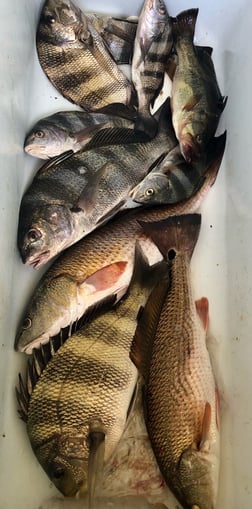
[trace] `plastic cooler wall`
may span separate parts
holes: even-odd
[[[228,133],[226,152],[217,181],[202,207],[202,231],[192,262],[196,298],[207,295],[210,303],[210,345],[221,397],[221,424],[222,442],[219,496],[217,509],[251,508],[252,502],[251,436],[252,420],[251,390],[252,382],[251,300],[252,272],[251,256],[252,208],[251,192],[252,182],[250,164],[252,152],[251,133],[251,95],[252,61],[251,57],[252,37],[250,22],[252,15],[252,5],[249,1],[221,0],[214,2],[199,1],[195,4],[187,1],[170,0],[167,4],[171,16],[188,7],[199,7],[196,40],[198,44],[214,46],[213,55],[220,87],[224,95],[228,95],[228,102],[220,124],[219,133],[227,127]],[[41,4],[41,0],[0,0],[1,13],[0,22],[0,94],[1,200],[0,229],[1,236],[0,263],[0,350],[0,509],[37,509],[43,500],[57,493],[43,472],[31,450],[23,423],[18,419],[14,389],[19,371],[23,369],[26,358],[13,350],[16,328],[28,299],[42,272],[23,266],[16,247],[16,237],[19,205],[23,193],[40,163],[23,153],[22,147],[26,131],[41,117],[61,109],[73,109],[72,105],[60,96],[45,77],[38,63],[35,46],[35,32]],[[137,14],[142,4],[141,0],[107,1],[104,7],[104,0],[92,2],[79,0],[78,4],[89,10],[104,11],[116,14]]]

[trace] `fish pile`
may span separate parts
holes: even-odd
[[[23,263],[39,268],[54,257],[59,255],[41,279],[27,307],[15,341],[15,349],[30,355],[25,376],[19,375],[17,394],[20,418],[25,422],[31,447],[48,477],[65,497],[81,497],[89,509],[94,509],[100,498],[145,496],[146,502],[169,507],[169,489],[184,509],[215,509],[217,500],[219,467],[219,396],[206,344],[209,316],[207,297],[195,301],[190,272],[190,261],[200,232],[201,218],[198,209],[217,177],[225,149],[226,133],[214,137],[227,99],[221,95],[211,55],[213,48],[196,46],[193,39],[199,9],[187,9],[172,19],[163,0],[145,0],[138,18],[121,18],[84,12],[70,0],[45,0],[37,28],[36,46],[41,67],[58,91],[83,110],[55,113],[38,121],[25,138],[24,149],[30,155],[47,160],[36,174],[21,201],[18,230],[18,246]],[[172,80],[170,98],[163,87],[165,74]],[[131,64],[131,79],[127,78],[120,67],[122,63]],[[161,94],[165,97],[159,109],[154,106]]]

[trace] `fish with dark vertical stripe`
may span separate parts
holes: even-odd
[[[124,431],[131,400],[133,396],[137,379],[137,370],[129,356],[132,341],[137,324],[139,311],[144,305],[152,289],[166,273],[166,264],[162,261],[150,268],[138,244],[135,250],[135,261],[133,274],[128,295],[115,307],[102,314],[97,315],[76,333],[71,336],[55,353],[51,342],[52,357],[45,367],[43,360],[43,350],[33,354],[33,360],[28,371],[26,384],[21,378],[17,393],[20,417],[27,423],[27,430],[33,451],[49,477],[58,489],[66,496],[72,496],[78,493],[83,494],[88,490],[90,498],[94,498],[98,471],[102,476],[103,467],[112,455]]]
[[[132,86],[124,74],[118,67],[108,50],[101,36],[87,16],[69,0],[64,1],[56,0],[46,0],[43,7],[37,31],[37,50],[40,63],[45,73],[56,88],[63,96],[87,110],[95,110],[108,104],[115,103],[130,104],[132,94]]]
[[[145,0],[139,19],[135,40],[132,64],[132,79],[137,93],[138,101],[138,110],[139,114],[136,124],[136,129],[141,129],[151,136],[155,135],[157,128],[157,124],[150,111],[150,107],[161,90],[163,83],[166,64],[172,45],[172,25],[165,5],[163,0]]]
[[[208,149],[200,159],[192,164],[187,163],[181,154],[179,146],[175,147],[130,193],[131,198],[137,203],[150,206],[164,204],[174,204],[186,199],[193,195],[201,186],[207,173],[211,167],[219,168],[224,152],[226,140],[226,132],[224,134],[212,140],[208,147]]]

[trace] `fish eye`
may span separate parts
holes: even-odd
[[[26,317],[23,322],[22,325],[22,329],[26,330],[30,328],[32,324],[32,320],[28,317]]]
[[[35,136],[38,138],[43,138],[45,135],[44,131],[40,130],[39,130],[35,132]]]
[[[57,21],[56,20],[55,16],[51,15],[47,15],[45,18],[45,22],[49,24],[53,24]]]
[[[154,193],[154,189],[152,188],[148,188],[145,192],[146,196],[152,196]]]
[[[52,477],[55,479],[60,479],[64,476],[65,472],[64,468],[60,467],[58,467],[54,469],[52,473]]]
[[[32,228],[34,229],[30,229],[27,234],[27,239],[31,242],[35,242],[40,239],[42,235],[40,231],[36,229]]]

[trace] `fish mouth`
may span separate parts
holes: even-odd
[[[41,254],[36,257],[33,257],[29,259],[25,262],[25,265],[31,265],[36,270],[38,269],[47,262],[50,257],[50,251],[48,250],[41,253]]]
[[[17,349],[20,352],[28,354],[32,354],[33,349],[40,349],[41,345],[47,344],[49,341],[49,335],[44,336],[44,334],[43,334],[38,338],[37,338],[30,342],[28,344],[21,347],[20,345]]]
[[[41,157],[41,153],[43,153],[43,158],[45,159],[49,159],[49,156],[46,154],[44,146],[36,145],[36,146],[32,144],[33,145],[28,145],[24,147],[25,152],[34,157]],[[38,154],[40,155],[37,155]]]

